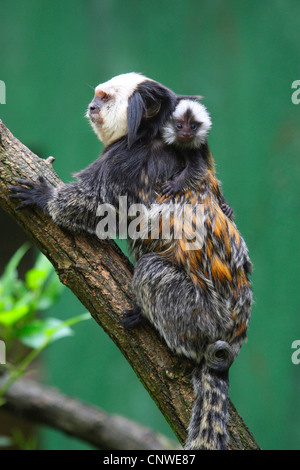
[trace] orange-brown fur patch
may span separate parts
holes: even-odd
[[[226,226],[225,221],[225,217],[224,215],[220,213],[216,213],[215,221],[214,226],[214,234],[217,238],[221,238],[223,235],[225,231]]]
[[[227,263],[223,262],[218,256],[214,254],[211,259],[211,269],[212,275],[215,280],[217,279],[224,280],[225,278],[231,282],[232,278],[229,267],[228,267]]]
[[[206,247],[206,251],[208,259],[210,259],[212,255],[213,245],[212,246],[212,242],[209,238],[209,240],[207,240]]]

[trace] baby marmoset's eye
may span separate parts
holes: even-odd
[[[190,129],[193,131],[194,131],[198,129],[199,126],[200,128],[202,123],[193,123],[190,125]]]
[[[176,123],[176,127],[179,131],[180,130],[183,128],[183,125],[180,123]]]

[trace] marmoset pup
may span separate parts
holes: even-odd
[[[162,134],[165,143],[171,145],[176,145],[181,153],[186,165],[180,174],[174,179],[166,182],[162,185],[162,192],[167,196],[174,195],[179,192],[184,192],[189,189],[197,189],[199,183],[198,178],[202,179],[203,168],[202,168],[204,161],[210,169],[214,169],[214,162],[207,144],[207,139],[212,123],[209,115],[204,105],[199,103],[193,99],[181,99],[175,109],[169,122],[163,127]],[[233,210],[227,203],[223,193],[220,203],[222,210],[228,217],[232,218],[233,214]]]

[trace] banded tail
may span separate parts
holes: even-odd
[[[228,391],[229,387],[228,370],[222,371],[210,369],[205,362],[203,365],[196,368],[193,374],[193,381],[195,397],[195,401],[192,412],[191,420],[188,429],[188,435],[184,450],[227,450],[227,444],[229,440],[227,425],[229,416],[228,409]]]

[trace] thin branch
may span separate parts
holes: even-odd
[[[60,180],[53,170],[51,165],[35,155],[14,137],[0,120],[0,206],[10,214],[21,226],[36,245],[52,262],[61,281],[70,288],[88,310],[99,325],[107,332],[126,358],[170,424],[182,444],[185,439],[193,398],[193,394],[188,372],[191,368],[191,364],[174,356],[160,339],[153,329],[145,325],[136,331],[126,332],[119,325],[120,314],[126,308],[130,308],[132,300],[130,285],[133,268],[113,241],[103,242],[92,236],[76,236],[54,225],[50,219],[35,210],[15,211],[15,203],[8,199],[7,186],[14,183],[17,177],[35,180],[40,173],[53,185],[59,184]],[[231,438],[230,448],[239,449],[257,449],[258,447],[253,437],[232,405],[229,430]]]
[[[13,384],[5,394],[5,403],[3,409],[35,423],[52,427],[103,450],[161,450],[178,448],[178,443],[135,422],[119,415],[109,415],[97,407],[88,405],[48,387],[27,379],[22,378]],[[0,388],[7,378],[0,377]]]

